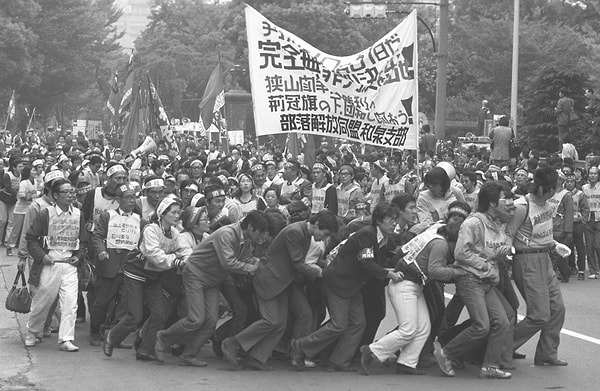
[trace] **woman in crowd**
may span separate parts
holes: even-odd
[[[8,247],[6,251],[7,256],[12,256],[12,248],[7,244],[14,225],[14,210],[17,199],[17,195],[21,178],[21,172],[24,166],[24,165],[20,157],[12,157],[9,162],[9,167],[8,171],[4,173],[0,185],[0,244],[4,244]]]
[[[141,339],[137,339],[136,360],[155,360],[154,349],[156,332],[162,328],[169,313],[169,307],[162,292],[161,278],[169,269],[181,267],[184,262],[185,252],[178,239],[179,233],[175,228],[180,221],[181,211],[181,201],[173,197],[166,197],[160,202],[150,223],[144,227],[139,246],[139,251],[130,254],[134,259],[128,262],[125,267],[125,288],[127,296],[127,315],[112,329],[107,337],[107,342],[114,346],[118,346],[142,321],[145,303],[149,308],[151,314],[138,334]]]
[[[254,192],[254,183],[252,177],[244,172],[238,175],[237,181],[239,185],[236,191],[232,194],[233,198],[237,203],[242,214],[241,218],[245,217],[249,212],[255,210],[264,211],[267,207],[265,200],[261,196],[257,196]]]
[[[12,231],[8,240],[8,247],[12,249],[19,246],[19,239],[21,236],[25,215],[33,200],[39,195],[38,193],[36,181],[37,172],[30,167],[24,167],[21,173],[21,181],[19,185],[19,190],[17,196],[17,201],[14,210],[14,226]]]

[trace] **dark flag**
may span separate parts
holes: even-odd
[[[207,132],[214,130],[221,130],[220,119],[221,115],[215,115],[215,113],[220,113],[221,108],[224,106],[224,85],[220,61],[211,74],[204,92],[203,98],[199,106],[201,112],[199,121]]]
[[[178,149],[177,145],[174,141],[173,132],[169,125],[169,119],[161,100],[157,90],[154,85],[148,73],[147,75],[148,87],[148,106],[149,127],[151,131],[160,131],[160,135],[169,148],[173,147]]]
[[[134,94],[135,74],[133,61],[134,59],[133,50],[129,59],[127,70],[127,74],[125,84],[119,106],[119,122],[120,126],[124,126],[128,121],[128,117],[130,116]]]
[[[121,147],[124,155],[129,154],[134,149],[138,147],[140,130],[143,130],[143,124],[144,120],[143,115],[140,115],[141,108],[141,93],[138,82],[134,85],[132,85],[130,95],[128,107],[128,111],[125,125],[123,129],[123,137]]]
[[[116,70],[111,83],[111,90],[106,104],[111,114],[111,124],[115,125],[113,124],[116,122],[116,118],[118,118],[119,99],[118,94],[119,94],[118,81],[118,73]]]

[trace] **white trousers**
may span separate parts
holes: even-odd
[[[400,349],[400,354],[396,362],[416,369],[420,353],[429,335],[431,326],[427,305],[423,293],[423,286],[412,282],[406,280],[396,283],[390,282],[387,287],[388,297],[395,312],[398,324],[398,329],[390,333],[368,346],[381,363],[393,356]]]
[[[58,336],[58,342],[73,341],[75,329],[78,292],[78,280],[77,267],[71,265],[66,263],[56,263],[52,265],[44,265],[41,273],[39,286],[33,296],[30,315],[27,325],[29,331],[35,334],[43,332],[44,325],[49,311],[58,294],[61,317]]]

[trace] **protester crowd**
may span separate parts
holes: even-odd
[[[267,371],[271,358],[288,358],[296,369],[324,366],[330,371],[359,371],[367,376],[376,363],[394,366],[399,374],[423,375],[436,362],[443,374],[450,377],[467,363],[481,365],[481,378],[510,378],[515,359],[524,356],[516,350],[541,330],[534,365],[568,365],[558,358],[559,334],[566,315],[558,281],[598,279],[600,247],[600,191],[597,162],[587,170],[575,166],[573,158],[530,151],[513,160],[489,162],[489,151],[463,150],[445,144],[418,157],[412,153],[354,147],[329,139],[318,146],[314,163],[305,166],[306,156],[290,156],[277,144],[231,146],[225,154],[221,145],[191,136],[176,135],[177,148],[159,141],[157,150],[129,157],[105,139],[94,142],[67,135],[41,137],[29,131],[26,137],[13,137],[5,152],[0,198],[0,240],[9,256],[18,256],[20,269],[26,269],[33,298],[25,342],[30,348],[57,331],[61,351],[75,352],[75,323],[89,321],[89,344],[101,347],[107,357],[132,347],[123,342],[134,332],[135,359],[162,362],[173,353],[183,365],[205,367],[200,350],[210,342],[213,352],[236,367]],[[376,333],[386,314],[386,295],[399,326],[376,341]],[[527,317],[517,322],[518,298],[511,279],[525,300]],[[446,307],[443,286],[455,283],[456,293]],[[459,324],[459,315],[466,306],[469,319]]]

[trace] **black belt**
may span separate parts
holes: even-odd
[[[530,248],[518,250],[515,251],[515,254],[529,254],[544,253],[548,253],[552,251],[553,247],[548,247],[544,248]]]

